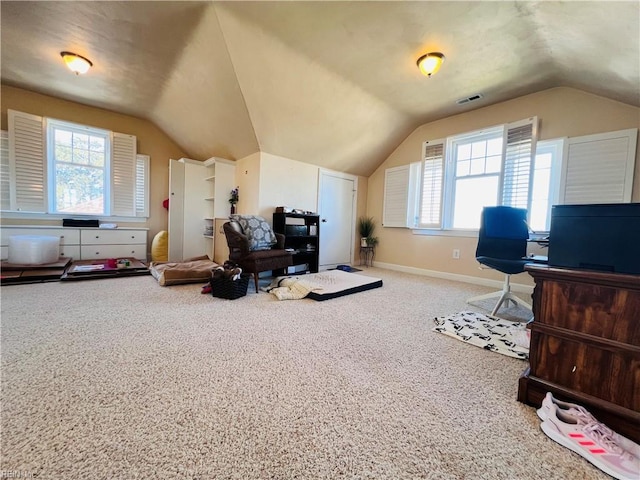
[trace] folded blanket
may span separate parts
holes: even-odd
[[[301,299],[307,296],[310,292],[320,290],[321,286],[305,280],[300,279],[296,277],[285,277],[287,278],[277,279],[265,290],[276,296],[280,300],[292,300]]]
[[[149,268],[153,277],[157,279],[160,286],[168,286],[181,284],[194,283],[209,282],[211,278],[213,269],[220,266],[211,260],[206,256],[192,258],[182,262],[151,262]]]

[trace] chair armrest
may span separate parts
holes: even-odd
[[[277,241],[277,243],[271,248],[280,249],[284,249],[285,247],[285,235],[280,233],[275,233]]]
[[[224,230],[227,241],[228,246],[231,251],[237,250],[242,256],[246,255],[250,253],[249,242],[247,236],[237,231],[232,228],[228,228],[225,226]]]

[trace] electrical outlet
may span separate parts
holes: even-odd
[[[453,259],[459,259],[460,257],[460,249],[453,249],[452,256]]]

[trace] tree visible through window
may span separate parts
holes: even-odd
[[[98,215],[105,214],[105,198],[107,189],[105,183],[107,176],[109,153],[109,133],[103,131],[85,128],[81,129],[55,122],[50,122],[50,130],[53,141],[52,156],[54,199],[53,211],[59,213],[91,214]]]

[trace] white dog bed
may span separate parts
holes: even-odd
[[[304,289],[296,289],[291,280],[299,280],[304,286],[306,290],[310,290],[304,298],[309,298],[318,301],[322,301],[381,287],[383,283],[381,279],[353,273],[349,273],[339,270],[331,270],[317,273],[297,276],[293,276],[277,277],[266,290],[270,291],[274,289],[281,288],[285,285],[294,291],[299,291]]]

